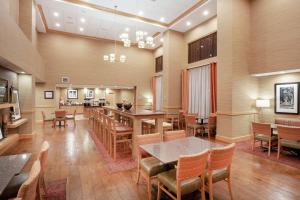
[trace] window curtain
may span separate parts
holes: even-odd
[[[211,106],[210,99],[211,101],[210,90],[210,65],[194,68],[189,70],[188,76],[189,84],[188,86],[189,90],[189,94],[188,109],[189,113],[198,113],[198,117],[202,119],[207,119],[209,116],[211,110]]]
[[[182,70],[181,75],[181,95],[182,109],[184,113],[187,113],[188,111],[188,71],[189,70],[186,69]]]
[[[156,110],[160,111],[162,110],[163,100],[163,89],[162,76],[157,76],[159,77],[156,77],[155,85],[156,89],[156,99],[155,103],[156,101],[156,107],[155,105]]]
[[[217,111],[217,63],[211,63],[210,66],[210,88],[211,104],[211,111],[212,113],[216,113]]]
[[[152,77],[151,80],[151,87],[153,99],[152,102],[152,110],[156,110],[156,77]]]

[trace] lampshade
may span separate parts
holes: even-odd
[[[270,100],[266,99],[257,99],[256,102],[256,107],[261,108],[266,108],[270,107]]]

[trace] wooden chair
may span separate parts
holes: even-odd
[[[273,141],[277,140],[277,138],[274,134],[273,136],[272,133],[271,124],[267,124],[261,123],[252,122],[253,140],[252,150],[254,151],[254,149],[256,141],[260,141],[262,147],[262,142],[267,142],[268,144],[268,156],[270,156],[270,154],[272,143]]]
[[[55,127],[56,125],[57,120],[59,122],[64,122],[64,127],[66,127],[66,111],[64,110],[58,110],[56,111],[55,112],[55,117],[53,121],[53,126]]]
[[[158,176],[158,190],[157,199],[160,200],[161,190],[173,199],[180,200],[182,195],[188,194],[193,192],[197,190],[201,190],[201,199],[205,199],[205,175],[206,165],[209,153],[209,151],[207,150],[198,154],[186,156],[180,156],[178,160],[178,165],[177,169],[173,169],[166,172],[160,173]]]
[[[30,172],[29,177],[21,186],[18,192],[17,197],[17,198],[21,198],[23,200],[36,200],[37,196],[38,198],[37,190],[39,178],[41,171],[41,164],[39,160],[38,160],[36,161],[35,161],[32,167]]]
[[[278,148],[277,159],[279,159],[282,147],[286,147],[300,150],[300,127],[289,127],[279,126],[277,127],[278,135]]]
[[[193,136],[196,136],[197,130],[200,129],[204,129],[204,126],[197,123],[197,114],[187,114],[186,113],[185,118],[186,132],[188,136],[189,134],[188,130],[190,129],[193,130]]]
[[[132,140],[133,129],[130,127],[129,127],[122,125],[116,126],[117,122],[112,118],[108,117],[107,120],[108,120],[108,124],[109,136],[108,134],[109,139],[110,151],[109,151],[112,155],[114,160],[116,160],[117,148],[117,144],[124,143],[125,143],[129,144]]]
[[[164,132],[164,141],[169,141],[179,139],[184,138],[186,137],[186,133],[185,130],[178,130],[174,131],[168,131]]]
[[[41,149],[38,156],[38,160],[40,161],[41,167],[41,172],[39,180],[39,189],[42,189],[45,194],[47,194],[47,189],[45,181],[44,174],[46,166],[46,162],[48,157],[48,153],[50,145],[49,144],[47,141],[44,141],[42,145]],[[40,194],[42,194],[41,191]]]
[[[231,199],[232,200],[233,198],[231,187],[231,168],[232,158],[234,153],[235,147],[235,143],[233,143],[225,147],[219,148],[217,148],[210,150],[210,155],[208,160],[208,164],[206,180],[206,184],[208,188],[210,200],[213,200],[213,186],[212,188],[213,183],[215,183],[223,180],[227,181],[228,185],[229,192]]]
[[[216,133],[217,117],[215,114],[211,114],[208,119],[208,123],[209,124],[205,125],[205,131],[208,135],[208,139],[210,140],[211,136]]]
[[[75,127],[76,125],[76,119],[75,121],[76,113],[77,112],[76,109],[75,109],[73,114],[67,115],[66,116],[67,120],[72,120],[74,125]]]
[[[178,115],[179,125],[179,129],[184,129],[185,125],[185,116],[186,112],[185,114],[184,110],[179,110]]]
[[[153,157],[152,157],[140,148],[140,145],[146,144],[157,143],[161,142],[161,134],[159,133],[155,133],[153,134],[141,135],[137,135],[136,138],[137,149],[138,153],[138,159],[137,176],[137,180],[136,182],[138,185],[140,176],[141,175],[146,179],[147,183],[147,185],[148,199],[151,200],[152,198],[151,190],[152,186],[152,180],[156,179],[158,174],[167,170],[168,170],[167,166],[162,163],[157,159]]]

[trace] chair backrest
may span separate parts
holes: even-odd
[[[186,133],[185,130],[178,130],[174,131],[165,131],[164,134],[164,141],[169,141],[179,139],[184,138],[186,137]]]
[[[197,114],[186,114],[185,117],[185,123],[188,124],[195,124],[198,122],[196,120]]]
[[[29,174],[29,176],[27,180],[22,184],[18,192],[17,196],[18,198],[22,198],[22,200],[35,200],[37,195],[37,187],[39,178],[41,171],[41,165],[39,160],[36,160],[33,165]]]
[[[204,173],[205,172],[207,160],[209,155],[209,151],[207,150],[206,150],[202,152],[201,153],[192,155],[184,156],[180,156],[178,160],[177,172],[176,177],[177,181],[179,181],[189,179],[194,177],[198,177]]]
[[[278,138],[281,139],[285,139],[289,140],[300,141],[300,126],[299,128],[293,127],[278,126],[277,128],[278,134]]]
[[[215,114],[211,114],[208,119],[208,125],[209,127],[213,125],[216,125],[217,121],[217,116]]]
[[[236,144],[234,143],[231,144],[224,147],[211,149],[210,151],[210,155],[208,161],[208,170],[213,170],[222,169],[230,167],[230,166],[232,162],[232,159],[234,152]]]
[[[43,122],[44,120],[45,122],[46,118],[44,111],[41,111],[42,115]]]
[[[282,118],[276,118],[275,120],[275,124],[282,125],[291,126],[300,127],[300,120],[298,119],[299,120],[294,119]]]
[[[40,160],[42,171],[44,171],[46,164],[46,160],[47,162],[49,148],[50,146],[48,142],[46,141],[44,141],[42,145],[41,149],[38,156],[38,160]]]
[[[252,122],[252,127],[253,135],[259,134],[268,135],[266,136],[271,136],[272,134],[271,124],[261,123]]]
[[[157,143],[161,142],[161,134],[159,133],[153,133],[153,134],[137,135],[136,138],[136,143],[138,147],[138,152],[139,158],[144,155],[146,155],[146,151],[145,153],[139,146],[140,145],[146,144]]]
[[[59,110],[55,111],[55,117],[58,118],[62,118],[66,116],[66,111],[64,110]]]

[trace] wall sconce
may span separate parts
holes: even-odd
[[[84,88],[84,94],[88,93],[87,92],[87,88]]]

